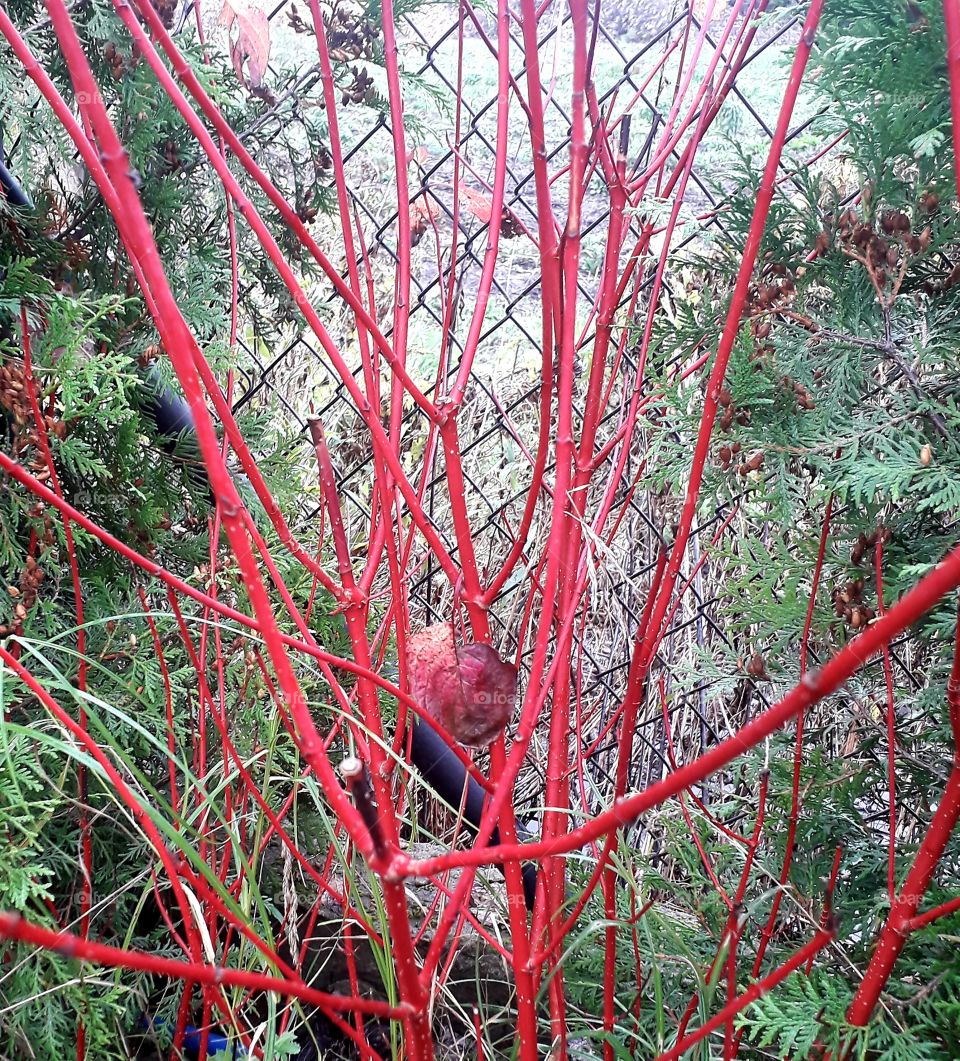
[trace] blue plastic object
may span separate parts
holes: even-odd
[[[207,1041],[207,1061],[236,1061],[247,1056],[246,1052],[237,1046],[231,1046],[227,1036],[211,1030],[208,1034]],[[185,1051],[198,1056],[202,1039],[202,1031],[194,1026],[187,1026],[183,1045]],[[161,1018],[150,1018],[146,1017],[141,1018],[140,1025],[144,1029],[161,1027],[167,1022]]]

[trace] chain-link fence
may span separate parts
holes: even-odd
[[[411,200],[425,204],[426,229],[414,253],[408,359],[431,395],[448,298],[455,301],[448,334],[450,355],[440,370],[451,381],[458,371],[465,308],[469,311],[481,271],[488,227],[483,215],[496,153],[497,86],[481,72],[491,67],[495,26],[446,5],[400,19],[407,66]],[[527,495],[540,424],[541,360],[538,259],[526,234],[537,222],[530,147],[520,122],[509,148],[504,234],[476,360],[471,371],[460,440],[477,554],[491,566],[509,550]],[[732,512],[726,507],[698,525],[688,548],[687,570],[695,572],[661,648],[638,726],[630,785],[643,788],[670,771],[670,745],[681,761],[726,736],[769,702],[762,682],[695,677],[696,660],[722,650],[727,657],[738,652],[722,620],[723,578],[719,560],[697,567],[706,544]],[[587,766],[604,792],[616,757],[615,731],[607,725],[623,697],[633,640],[662,541],[661,530],[673,521],[672,501],[632,489],[644,456],[638,451],[628,456],[615,504],[625,504],[616,534],[600,549],[589,582],[591,609],[576,646],[584,712],[579,737],[592,750]],[[766,22],[755,38],[719,119],[704,138],[690,174],[679,246],[726,238],[723,173],[736,151],[761,153],[770,139],[786,71],[781,54],[790,50],[798,32],[794,18],[786,16]],[[635,98],[627,166],[636,175],[648,164],[669,105],[670,76],[652,73],[663,54],[701,30],[697,4],[691,17],[685,4],[654,4],[636,19],[615,7],[599,16],[594,61],[600,108]],[[252,376],[240,403],[269,399],[304,430],[311,415],[331,425],[341,489],[357,521],[369,520],[373,454],[358,442],[360,418],[347,393],[306,334],[296,334],[267,360],[248,347]],[[352,131],[345,160],[353,211],[366,241],[365,268],[389,276],[397,257],[397,201],[387,177],[394,144],[388,119],[381,115]],[[539,41],[552,163],[559,168],[570,143],[564,60],[570,57],[569,12],[562,7]],[[450,618],[456,593],[428,555],[409,584],[413,612],[426,622]],[[495,638],[506,655],[515,652],[524,621],[520,578],[507,584],[490,613]],[[583,212],[584,257],[600,263],[610,206],[603,187],[587,195]],[[423,487],[425,508],[452,556],[457,549],[448,517],[444,470],[435,465]],[[820,155],[812,127],[816,105],[806,98],[788,140],[789,159]],[[403,435],[407,447],[425,446],[429,427],[419,409],[405,409]],[[534,754],[520,791],[531,809],[543,795]],[[617,385],[624,388],[637,371],[635,346],[625,345]],[[899,679],[916,686],[905,644],[891,651]],[[580,275],[583,306],[592,305],[599,268]],[[618,403],[613,400],[597,446],[607,442],[618,427]],[[513,26],[515,79],[523,76],[520,26]],[[704,29],[709,50],[727,13],[715,12],[715,24]],[[654,278],[649,275],[633,312],[639,317]],[[467,61],[476,60],[457,85],[460,48]],[[271,12],[275,26],[290,15],[286,3]],[[454,200],[455,166],[468,191]],[[644,217],[630,218],[632,241],[639,238]],[[781,163],[781,182],[793,180],[792,160]],[[730,45],[721,51],[720,69],[733,58]],[[424,119],[430,100],[439,129]],[[566,208],[562,183],[557,188],[557,208]],[[590,327],[585,328],[580,347],[588,350]],[[657,686],[662,676],[665,713]],[[390,335],[388,312],[380,323]]]

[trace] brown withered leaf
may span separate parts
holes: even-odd
[[[270,37],[269,22],[265,11],[249,0],[224,0],[218,22],[227,29],[233,66],[239,79],[252,88],[260,87],[269,60],[270,50]],[[232,31],[235,23],[237,28],[235,40]],[[246,77],[243,71],[246,63]]]

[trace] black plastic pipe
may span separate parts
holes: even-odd
[[[460,760],[432,727],[416,720],[413,724],[411,744],[411,760],[441,799],[454,808],[459,808],[463,802],[463,821],[474,836],[477,832],[485,803],[485,792],[481,785],[469,775]],[[528,862],[522,868],[524,892],[527,908],[532,910],[536,886],[536,866]],[[499,830],[495,828],[490,839],[490,845],[500,844]],[[464,800],[464,784],[467,790]]]
[[[481,785],[469,775],[460,760],[430,725],[415,721],[412,725],[410,748],[411,761],[442,800],[456,809],[464,802],[463,821],[472,834],[476,835],[484,808],[485,793]],[[195,426],[189,405],[181,396],[163,383],[155,369],[151,368],[148,374],[152,392],[151,401],[145,408],[160,434],[168,439],[168,448],[173,450],[177,439],[187,435],[195,436]],[[536,866],[528,863],[522,869],[525,901],[528,909],[532,909],[536,885]],[[490,840],[491,845],[499,844],[499,831],[495,829]]]
[[[474,836],[477,832],[484,807],[485,793],[481,785],[469,775],[460,760],[430,725],[415,721],[412,725],[412,733],[410,745],[412,762],[441,799],[454,808],[459,808],[464,800],[464,785],[466,790],[462,820]],[[146,410],[153,420],[159,432],[169,438],[172,448],[176,438],[195,433],[191,410],[184,399],[162,383],[155,369],[151,369],[151,381],[156,395]],[[529,910],[533,907],[536,884],[536,866],[528,863],[522,869],[525,900]],[[494,845],[499,843],[499,831],[495,829],[489,842]]]
[[[0,154],[0,187],[7,202],[12,206],[32,210],[35,205],[6,167],[3,157]]]

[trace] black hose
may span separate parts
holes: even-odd
[[[153,422],[157,430],[164,438],[163,445],[169,452],[174,449],[179,436],[188,433],[195,438],[195,426],[191,409],[184,398],[164,383],[157,369],[151,365],[146,371],[146,379],[149,389],[148,402],[143,409]]]
[[[474,836],[477,832],[483,811],[485,796],[483,788],[470,776],[457,756],[428,724],[414,721],[411,740],[411,760],[440,798],[450,806],[459,808],[466,788],[463,821]],[[183,398],[163,383],[155,369],[151,367],[148,377],[153,392],[150,403],[145,410],[152,419],[159,433],[167,437],[169,448],[174,448],[177,439],[188,433],[195,436],[195,427],[190,407]],[[525,899],[528,909],[532,909],[536,885],[536,867],[529,863],[523,866],[523,882]],[[499,844],[499,831],[495,829],[490,840],[491,845]]]
[[[2,154],[0,154],[0,188],[6,201],[12,206],[32,210],[34,206],[33,202],[6,167]]]
[[[427,723],[413,722],[411,741],[411,761],[442,800],[452,807],[459,808],[466,792],[462,820],[474,836],[477,832],[484,807],[485,793],[477,781],[470,777],[461,761],[435,731]],[[195,435],[195,426],[189,405],[181,396],[163,383],[155,369],[151,367],[147,376],[152,392],[150,404],[144,409],[153,421],[159,433],[168,439],[168,448],[172,449],[184,434]],[[528,862],[522,869],[525,901],[528,909],[532,909],[536,886],[536,866]],[[491,846],[500,843],[499,831],[495,828],[490,839]]]
[[[10,206],[32,210],[34,205],[21,186],[6,167],[1,142],[0,144],[0,194]],[[9,320],[5,314],[0,320],[0,339],[9,341],[12,335]],[[2,279],[4,271],[0,266],[0,279]]]
[[[414,721],[411,742],[411,760],[441,799],[454,808],[463,807],[463,821],[473,835],[477,833],[485,802],[485,792],[481,785],[469,775],[460,760],[430,725]],[[528,862],[522,867],[524,894],[527,908],[532,910],[536,886],[536,866]],[[500,844],[499,830],[495,828],[490,839],[490,845]],[[467,794],[464,800],[464,786]]]

